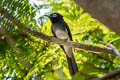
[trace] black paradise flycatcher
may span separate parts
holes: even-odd
[[[72,41],[72,36],[69,28],[66,22],[64,21],[63,16],[57,13],[53,13],[49,15],[43,15],[49,17],[52,23],[52,32],[55,37],[69,41]],[[69,71],[72,76],[78,71],[78,68],[76,63],[75,60],[72,50],[72,47],[60,45],[61,49],[62,48],[66,55],[68,63]]]

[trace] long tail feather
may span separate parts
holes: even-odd
[[[66,55],[68,64],[69,71],[72,76],[77,72],[78,72],[78,68],[76,63],[74,57],[71,58]]]
[[[68,48],[61,46],[61,47],[65,53],[67,58],[68,65],[69,71],[72,77],[76,72],[78,72],[78,68],[73,54],[72,49],[73,48],[68,47],[70,48]]]

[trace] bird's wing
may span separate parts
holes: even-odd
[[[66,32],[67,32],[69,36],[71,41],[72,41],[72,36],[69,28],[66,22],[63,22],[64,28],[65,26]]]
[[[53,32],[53,27],[51,27],[52,32],[54,36],[55,38],[56,36],[54,30]],[[53,26],[53,25],[52,24],[52,26]]]

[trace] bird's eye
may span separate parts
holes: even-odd
[[[52,17],[56,17],[57,15],[58,14],[53,14]]]

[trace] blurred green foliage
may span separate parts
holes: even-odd
[[[68,70],[66,58],[63,52],[57,44],[45,41],[41,39],[39,39],[29,34],[24,32],[10,21],[11,20],[5,19],[3,15],[0,15],[0,23],[1,27],[3,27],[6,32],[6,35],[9,35],[14,42],[16,47],[21,50],[21,55],[23,55],[26,57],[22,57],[18,55],[18,51],[14,50],[8,42],[6,37],[4,34],[0,34],[0,80],[5,80],[9,79],[16,80],[34,80],[38,75],[40,80],[64,80],[68,79],[77,80],[88,80],[96,77],[97,76],[101,77],[102,76],[106,73],[120,68],[120,63],[119,58],[113,55],[108,54],[104,53],[94,53],[86,51],[80,50],[74,50],[74,53],[75,57],[79,70],[79,71],[75,76],[71,77]],[[76,42],[94,45],[101,46],[105,46],[101,44],[100,45],[99,41],[103,41],[112,43],[114,45],[119,49],[120,49],[120,37],[110,30],[105,27],[105,26],[95,19],[91,17],[91,15],[86,12],[81,8],[80,8],[71,0],[40,0],[42,4],[37,4],[31,5],[28,0],[3,0],[1,1],[0,2],[0,7],[2,7],[8,10],[10,14],[11,14],[23,23],[34,29],[38,31],[46,34],[52,36],[51,29],[51,24],[50,20],[45,18],[46,17],[41,16],[37,19],[35,19],[36,14],[39,12],[39,15],[43,12],[38,11],[42,9],[44,10],[48,10],[49,11],[45,14],[49,14],[53,12],[57,12],[63,15],[65,20],[69,26],[72,34],[73,40]],[[25,58],[27,58],[27,59],[32,66],[30,70],[29,71],[26,65],[28,64],[24,64],[20,61]],[[33,0],[36,1],[38,0]]]

